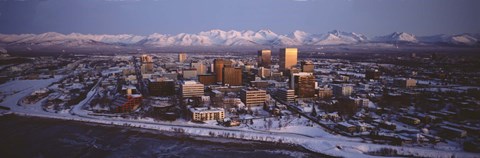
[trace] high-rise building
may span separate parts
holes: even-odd
[[[149,63],[153,62],[152,56],[148,55],[142,55],[141,58],[141,62],[144,63]]]
[[[228,59],[224,59],[223,61],[224,65],[224,67],[233,67],[233,63],[232,60]]]
[[[277,91],[277,95],[278,99],[284,102],[285,102],[289,103],[294,101],[295,99],[295,90],[291,89],[282,88]]]
[[[333,94],[337,97],[347,97],[351,95],[353,91],[353,86],[348,84],[334,84],[336,85],[332,85],[333,89]]]
[[[180,88],[182,92],[181,94],[182,98],[187,98],[200,97],[204,95],[204,85],[195,81],[185,81],[181,84],[181,88]]]
[[[380,71],[379,73],[378,69],[373,69],[375,70],[367,70],[365,74],[365,78],[368,80],[373,79],[371,80],[376,80],[380,79]]]
[[[368,107],[368,106],[370,102],[370,100],[366,98],[350,98],[354,103],[356,106],[363,107]]]
[[[211,74],[206,74],[204,75],[198,75],[198,81],[203,84],[206,85],[211,85],[216,83],[216,76]]]
[[[182,63],[187,59],[187,54],[185,53],[179,53],[178,56],[179,62],[183,62]]]
[[[192,68],[196,68],[197,72],[198,75],[202,75],[206,74],[207,70],[207,67],[200,61],[193,61],[193,63],[192,61],[190,65]]]
[[[178,79],[179,74],[175,72],[171,72],[169,73],[163,73],[162,76],[173,80],[175,81],[179,80]]]
[[[258,65],[262,67],[269,67],[271,63],[271,50],[259,50],[258,53]]]
[[[309,72],[313,73],[314,71],[314,64],[310,61],[302,61],[301,64],[301,71],[304,72]]]
[[[311,73],[302,72],[300,73],[295,73],[291,75],[290,84],[290,88],[295,90],[295,94],[300,98],[310,98],[315,96],[315,87],[316,81],[314,75]]]
[[[197,70],[194,68],[187,68],[189,69],[184,69],[182,70],[183,78],[184,79],[190,80],[195,79],[197,79]]]
[[[255,66],[250,64],[245,64],[243,67],[244,71],[250,71],[255,69]]]
[[[258,80],[254,81],[251,81],[250,84],[251,86],[257,88],[261,89],[265,89],[268,88],[269,84],[270,85],[268,81],[266,80]]]
[[[141,68],[141,74],[152,74],[154,71],[154,67],[153,63],[149,62],[145,63],[142,63]]]
[[[148,90],[150,95],[155,96],[170,96],[175,95],[175,84],[174,80],[164,77],[160,78],[154,79],[149,79],[148,82]]]
[[[223,79],[222,83],[223,85],[240,86],[242,85],[242,69],[240,68],[228,67],[224,67],[223,70]]]
[[[266,100],[266,91],[252,88],[247,88],[249,89],[242,89],[242,91],[240,93],[240,98],[245,105],[250,107],[251,106],[261,106]]]
[[[327,88],[326,87],[322,88],[319,88],[318,91],[318,98],[322,99],[331,98],[333,96],[333,92],[331,88]]]
[[[216,82],[222,82],[223,80],[223,76],[224,60],[222,59],[215,59],[214,62],[214,72],[216,76]]]
[[[141,73],[144,74],[149,74],[153,73],[154,69],[153,61],[152,56],[148,55],[143,55],[140,57],[141,61]]]
[[[256,74],[251,71],[246,71],[242,72],[242,78],[243,84],[248,85],[253,81],[255,81],[256,77]]]
[[[270,69],[262,67],[261,66],[258,72],[258,76],[263,77],[261,78],[266,78],[271,76],[271,72]]]
[[[294,66],[297,64],[297,60],[298,52],[297,48],[282,48],[281,50],[280,48],[280,53],[279,60],[280,70],[285,71],[285,70],[289,70]]]

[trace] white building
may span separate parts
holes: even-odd
[[[240,97],[243,103],[247,106],[261,106],[266,100],[266,92],[265,90],[253,89],[243,89],[240,93]]]
[[[217,120],[223,120],[225,116],[224,113],[224,109],[222,108],[215,108],[201,107],[197,107],[195,108],[190,108],[189,110],[191,114],[191,117],[193,121],[200,121]]]
[[[200,97],[204,95],[204,85],[195,81],[184,81],[181,85],[182,98]]]

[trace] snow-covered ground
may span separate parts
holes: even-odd
[[[425,157],[480,157],[478,154],[464,152],[462,151],[451,151],[443,149],[419,148],[386,145],[365,143],[358,140],[330,134],[324,131],[319,127],[307,122],[305,118],[292,118],[281,121],[274,118],[267,118],[272,120],[271,127],[266,128],[265,123],[263,119],[257,119],[251,126],[235,127],[233,128],[218,126],[213,122],[205,124],[197,124],[182,120],[170,122],[156,122],[152,119],[147,118],[134,120],[130,119],[116,118],[88,115],[88,112],[82,109],[85,104],[90,101],[97,91],[96,86],[88,93],[86,99],[74,106],[70,112],[53,113],[44,111],[40,108],[41,101],[31,105],[22,105],[18,104],[21,99],[37,89],[46,87],[52,83],[61,79],[61,75],[54,78],[45,80],[19,80],[8,82],[0,86],[1,92],[5,97],[0,105],[11,108],[10,112],[20,115],[80,121],[134,127],[165,131],[182,133],[186,135],[230,138],[270,142],[278,142],[295,144],[300,145],[312,151],[334,156],[351,157],[373,157],[365,153],[387,148],[396,150],[398,154]],[[285,125],[286,121],[291,121],[289,124]],[[283,123],[282,127],[278,126]]]

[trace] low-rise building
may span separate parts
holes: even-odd
[[[313,73],[314,71],[314,67],[315,69],[314,65],[312,61],[302,61],[301,64],[301,68],[302,72],[309,72]]]
[[[189,110],[191,115],[192,121],[200,121],[217,120],[223,120],[225,116],[224,115],[224,109],[222,108],[218,108],[200,107],[196,107],[194,108],[190,108]]]
[[[337,124],[337,127],[345,132],[351,133],[356,131],[356,126],[348,123],[346,122],[341,122]]]
[[[467,131],[460,129],[448,126],[442,126],[440,127],[441,129],[441,134],[446,137],[450,138],[461,137],[465,137],[467,135]]]
[[[295,101],[295,91],[292,89],[288,89],[282,88],[277,91],[277,95],[278,99],[284,102],[290,103],[291,102]]]
[[[402,116],[400,119],[402,122],[407,124],[414,125],[420,124],[420,120],[417,118],[412,117],[408,116]]]
[[[142,95],[138,94],[133,94],[131,95],[127,95],[127,98],[120,96],[113,100],[115,101],[112,102],[113,108],[114,106],[116,112],[122,113],[129,112],[136,110],[141,104],[142,100]]]
[[[417,82],[415,79],[407,78],[409,79],[403,78],[399,78],[401,79],[395,79],[394,82],[395,85],[403,88],[415,87]]]

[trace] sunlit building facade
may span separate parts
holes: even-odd
[[[280,70],[285,71],[285,70],[289,70],[294,66],[297,64],[298,49],[296,48],[282,48],[281,50],[280,48],[279,62]]]
[[[269,68],[269,67],[271,63],[271,50],[259,50],[258,53],[258,63],[259,67],[264,67]]]

